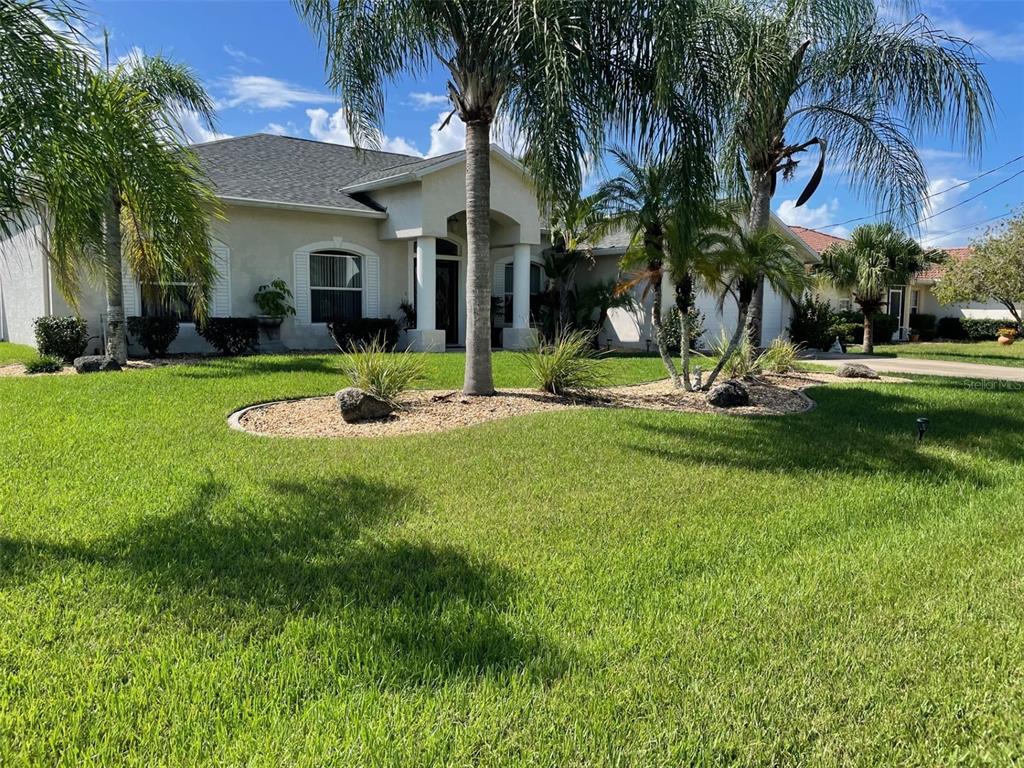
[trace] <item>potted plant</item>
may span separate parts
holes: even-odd
[[[1013,327],[1004,327],[997,330],[997,340],[1000,345],[1012,345],[1015,341],[1018,335],[1017,329]]]
[[[261,328],[267,335],[268,339],[273,340],[278,339],[280,327],[286,317],[295,315],[295,310],[290,301],[293,296],[286,282],[280,278],[276,278],[268,284],[260,285],[254,297],[255,302],[261,311],[256,317]]]

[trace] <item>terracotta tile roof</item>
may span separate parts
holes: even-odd
[[[915,276],[915,280],[937,280],[943,277],[951,261],[960,261],[966,258],[973,250],[969,247],[951,247],[942,249],[949,255],[949,262],[942,264],[934,264],[919,272]]]
[[[794,225],[789,225],[789,229],[801,239],[808,247],[819,255],[830,246],[836,243],[844,243],[849,242],[848,240],[816,230]]]

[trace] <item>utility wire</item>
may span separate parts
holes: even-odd
[[[1020,171],[964,200],[935,213],[929,215],[918,220],[917,224],[919,225],[923,222],[966,204],[991,191],[1011,181],[1015,178],[1024,174],[1024,168]]]

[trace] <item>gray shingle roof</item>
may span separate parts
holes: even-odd
[[[371,171],[360,177],[349,182],[344,186],[357,186],[389,178],[397,175],[412,174],[462,154],[461,150],[446,154],[427,158],[408,158],[408,162],[401,165]]]
[[[258,134],[206,143],[192,146],[218,195],[297,205],[336,207],[364,212],[375,211],[373,207],[342,191],[343,187],[372,175],[391,176],[386,170],[409,166],[435,162],[438,158],[427,160],[407,155],[366,150],[359,151],[352,147],[275,135]]]

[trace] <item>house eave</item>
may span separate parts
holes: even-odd
[[[230,196],[220,196],[219,199],[226,204],[242,206],[267,208],[315,213],[322,213],[365,218],[382,219],[387,219],[387,212],[370,211],[333,206],[326,206],[271,200]]]

